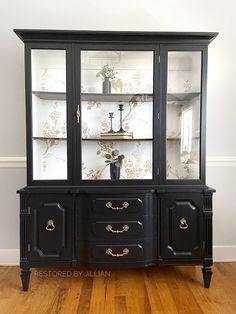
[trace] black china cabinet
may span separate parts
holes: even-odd
[[[209,286],[212,273],[212,194],[215,190],[205,185],[206,91],[208,45],[218,33],[73,31],[51,30],[14,30],[25,46],[26,121],[27,125],[27,186],[18,191],[20,195],[20,262],[23,291],[28,289],[31,267],[82,266],[101,268],[133,268],[154,265],[202,265],[205,288]]]

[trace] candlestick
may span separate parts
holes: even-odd
[[[110,131],[109,129],[108,133],[115,133],[112,127],[112,119],[114,118],[113,114],[115,114],[113,112],[109,112],[110,124]]]
[[[120,112],[120,128],[118,132],[123,132],[121,133],[125,132],[125,131],[122,126],[122,111],[124,110],[123,107],[124,105],[123,104],[119,104],[119,109],[118,109]]]

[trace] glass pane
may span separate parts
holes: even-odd
[[[33,180],[48,180],[67,179],[67,123],[66,114],[67,110],[66,97],[66,50],[44,50],[34,49],[31,51],[32,61],[32,106],[33,160]]]
[[[153,51],[81,51],[81,107],[82,129],[82,179],[90,180],[109,179],[152,179],[153,122]],[[115,170],[121,174],[114,176],[110,173],[115,166]]]
[[[199,179],[200,175],[200,131],[201,79],[201,52],[197,51],[179,51],[177,52],[169,52],[168,55],[167,105],[167,175],[167,179],[178,179],[182,180],[195,179]]]

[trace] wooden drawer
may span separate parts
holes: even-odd
[[[89,243],[87,254],[88,265],[104,264],[107,268],[112,264],[118,264],[126,266],[126,263],[134,263],[153,261],[157,258],[156,238],[145,238],[147,239],[134,240],[130,239],[126,240],[124,239],[118,243],[114,241],[104,241],[100,243],[98,241],[90,242]]]
[[[143,243],[139,244],[139,243],[135,244],[97,244],[92,246],[90,251],[91,255],[90,257],[91,261],[96,261],[112,263],[122,263],[125,261],[142,261],[144,258],[144,252]]]
[[[126,221],[128,220],[120,221],[95,221],[90,224],[91,231],[90,235],[95,238],[99,238],[113,240],[118,240],[126,238],[140,238],[144,237],[145,233],[145,221],[142,219],[134,221]]]
[[[151,205],[151,201],[149,205],[148,199],[149,195],[136,195],[132,196],[128,195],[121,195],[117,196],[111,195],[109,196],[99,197],[95,197],[91,199],[91,209],[92,215],[99,215],[114,217],[125,215],[129,215],[136,214],[144,215],[148,209]]]

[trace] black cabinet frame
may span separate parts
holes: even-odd
[[[27,186],[18,191],[20,195],[20,262],[23,291],[28,289],[31,267],[66,266],[89,266],[99,268],[117,268],[146,267],[152,265],[203,265],[203,275],[205,287],[209,287],[212,273],[212,195],[215,190],[205,185],[206,121],[206,101],[207,55],[208,44],[216,37],[218,33],[149,32],[68,31],[55,30],[15,30],[15,32],[25,44],[26,125],[27,149]],[[146,180],[81,180],[81,116],[78,124],[76,116],[77,106],[81,104],[80,50],[89,50],[154,51],[153,70],[153,178]],[[67,122],[67,160],[68,180],[33,180],[32,113],[31,49],[58,49],[66,50]],[[166,180],[166,115],[167,93],[167,51],[201,51],[202,56],[200,126],[200,180]],[[167,211],[171,207],[189,217],[182,217],[191,220],[192,229],[191,240],[181,243],[184,233],[178,228],[179,216],[169,217]],[[60,221],[61,229],[65,231],[64,238],[59,234],[48,232],[45,237],[45,227],[50,217],[45,213],[39,220],[36,216],[42,209],[45,202],[51,206],[48,213]],[[43,240],[51,236],[49,244],[45,245],[45,252],[53,249],[53,241],[55,241],[55,252],[67,243],[64,253],[48,254],[38,254],[37,239],[41,241],[39,246],[43,247]],[[173,233],[176,249],[171,256],[168,246]],[[62,202],[72,205],[69,211],[59,207]],[[98,206],[99,212],[94,211],[94,206]],[[112,208],[106,204],[113,201]],[[112,229],[107,227],[106,223],[112,225]],[[175,218],[177,222],[175,226],[172,225]],[[96,233],[92,232],[95,225]],[[141,231],[136,235],[137,229]],[[108,209],[113,211],[108,214]]]

